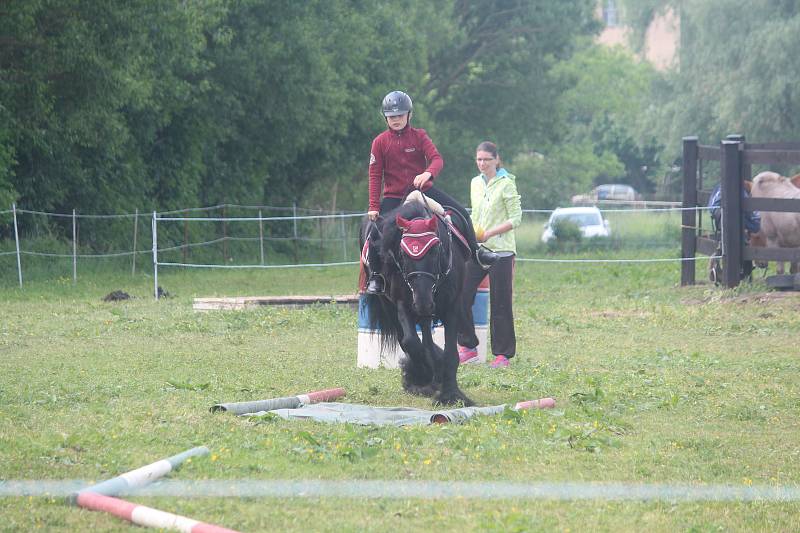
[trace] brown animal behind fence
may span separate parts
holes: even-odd
[[[800,213],[761,211],[761,230],[751,242],[751,246],[789,248],[795,248],[800,247]],[[751,196],[755,198],[771,198],[800,199],[800,174],[788,178],[773,172],[765,171],[754,177],[752,182],[746,182],[746,187],[749,183]],[[790,272],[794,274],[800,272],[800,263],[793,261],[790,265]],[[784,274],[784,261],[776,261],[776,270],[778,274]]]

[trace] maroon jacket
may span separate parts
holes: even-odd
[[[369,168],[369,211],[379,211],[382,185],[384,197],[402,198],[413,189],[413,178],[425,171],[431,172],[432,177],[422,189],[427,191],[432,185],[433,180],[443,168],[443,160],[436,147],[424,129],[419,129],[409,126],[398,132],[388,129],[376,137],[372,144]]]

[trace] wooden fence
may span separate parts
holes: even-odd
[[[722,223],[721,241],[723,274],[722,283],[728,287],[736,287],[741,280],[740,265],[743,260],[758,260],[800,262],[800,248],[762,248],[745,245],[744,214],[748,211],[771,211],[800,213],[800,200],[771,198],[742,198],[743,181],[752,179],[752,165],[800,165],[800,142],[746,143],[743,135],[730,135],[717,146],[699,144],[697,137],[683,137],[683,202],[681,256],[683,260],[681,275],[681,285],[695,284],[695,257],[697,253],[710,256],[718,250],[720,242],[713,235],[703,232],[696,208],[707,206],[711,191],[704,188],[702,166],[704,161],[719,161],[720,167]]]

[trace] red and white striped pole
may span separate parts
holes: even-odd
[[[294,396],[269,399],[246,402],[240,402],[216,404],[210,408],[210,412],[229,412],[237,415],[248,414],[279,409],[294,409],[304,405],[334,400],[345,395],[346,391],[342,388],[333,388],[318,391],[314,391]]]
[[[494,415],[501,414],[508,406],[506,403],[501,405],[484,407],[467,407],[437,412],[432,415],[430,419],[431,423],[441,424],[453,422],[458,424],[476,415]],[[538,399],[518,402],[511,408],[516,411],[520,410],[535,409],[546,409],[555,407],[555,400],[550,397]]]
[[[187,533],[238,533],[237,531],[151,508],[146,506],[133,503],[121,499],[90,492],[81,492],[77,497],[77,505],[89,510],[106,512],[137,525]]]
[[[514,410],[539,409],[551,408],[555,407],[555,400],[550,397],[538,399],[519,402],[514,405]]]

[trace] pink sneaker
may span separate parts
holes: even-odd
[[[491,367],[494,368],[508,367],[510,363],[508,358],[503,355],[497,355],[494,360],[490,364]]]
[[[477,362],[478,358],[478,352],[476,348],[469,348],[459,345],[458,346],[458,351],[460,364],[465,364]]]

